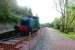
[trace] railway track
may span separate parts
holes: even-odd
[[[15,33],[15,30],[12,30],[8,31],[0,32],[0,41],[6,41],[13,38],[17,37]]]
[[[18,33],[14,30],[7,30],[9,31],[0,32],[0,41],[5,41],[16,38],[17,37],[21,37],[20,33]],[[35,36],[33,35],[35,34],[31,35],[31,36]],[[23,34],[22,36],[24,36]],[[36,31],[35,30],[35,32],[36,32]],[[33,31],[33,33],[34,33],[34,32]]]
[[[7,41],[11,39],[13,39],[17,37],[21,37],[20,33],[18,33],[14,30],[10,30],[10,31],[1,32],[0,35],[0,41]],[[30,35],[33,36],[35,35]],[[24,36],[23,34],[22,36]]]

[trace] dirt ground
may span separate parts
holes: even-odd
[[[75,50],[75,41],[69,39],[65,39],[64,37],[60,35],[60,33],[51,28],[45,27],[46,28],[42,28],[43,37],[42,35],[41,39],[33,49],[34,50]]]

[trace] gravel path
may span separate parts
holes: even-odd
[[[43,35],[40,40],[37,44],[32,50],[75,50],[75,41],[67,39],[66,39],[62,36],[59,34],[60,33],[51,28],[46,27],[41,29],[44,31],[42,31]]]

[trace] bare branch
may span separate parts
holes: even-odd
[[[54,5],[55,3],[56,8],[55,8],[57,12],[61,13],[61,12],[58,8],[58,3],[54,0]]]
[[[56,7],[56,11],[62,14],[64,13],[64,0],[58,0],[58,2],[57,2],[54,0],[54,3]]]

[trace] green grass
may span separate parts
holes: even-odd
[[[75,40],[75,33],[73,32],[69,32],[68,34],[64,33],[61,34],[64,35],[65,38],[71,39]]]
[[[62,34],[64,38],[75,40],[75,32],[70,32],[67,34],[60,31],[56,29],[56,32],[57,30],[60,34],[61,32],[61,36]]]

